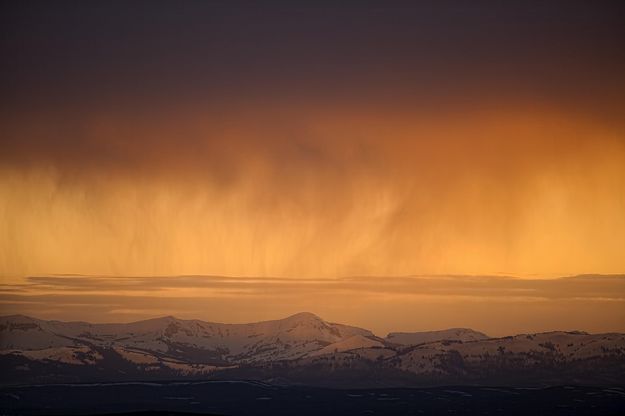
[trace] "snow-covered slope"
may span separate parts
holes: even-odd
[[[376,337],[368,330],[324,321],[312,313],[300,313],[284,319],[246,324],[225,324],[165,317],[126,324],[92,324],[85,322],[65,322],[40,320],[19,315],[0,317],[0,364],[10,377],[21,377],[25,380],[45,380],[50,376],[84,380],[86,376],[105,379],[143,379],[147,377],[173,378],[191,376],[205,377],[229,370],[236,371],[237,377],[252,377],[259,371],[271,378],[288,376],[303,377],[307,374],[318,374],[320,380],[327,380],[335,370],[354,371],[355,376],[375,370],[387,374],[401,374],[398,379],[403,383],[407,374],[429,380],[473,381],[495,376],[498,381],[512,374],[517,377],[533,371],[545,375],[576,374],[583,378],[594,373],[598,364],[603,370],[597,374],[611,373],[609,382],[618,381],[619,374],[625,373],[625,334],[588,334],[581,332],[553,332],[493,338],[469,329],[461,329],[416,333],[392,333],[385,339]],[[570,379],[585,382],[588,378]]]
[[[447,340],[464,342],[488,339],[489,337],[483,333],[466,328],[454,328],[445,330],[424,332],[415,332],[411,333],[401,332],[394,332],[387,335],[386,340],[389,342],[402,345],[416,345],[433,342]]]
[[[567,332],[558,331],[536,334],[525,334],[500,338],[490,338],[471,341],[447,340],[437,341],[410,346],[394,346],[388,343],[384,349],[380,347],[336,350],[330,355],[310,354],[311,360],[305,364],[323,364],[324,361],[331,362],[333,367],[350,366],[354,365],[355,359],[378,360],[382,357],[382,366],[427,376],[467,375],[473,372],[520,371],[531,369],[551,369],[582,365],[600,360],[611,360],[615,363],[614,368],[625,367],[625,334],[616,333],[596,334],[589,334],[582,332]],[[593,364],[589,364],[591,372]]]
[[[530,334],[466,342],[455,342],[443,341],[420,345],[401,352],[396,358],[397,367],[414,373],[429,374],[445,374],[460,368],[466,372],[473,368],[487,369],[499,368],[516,369],[565,366],[569,363],[578,363],[585,360],[600,359],[614,359],[625,363],[625,334],[588,334],[580,332],[547,332],[549,333]]]
[[[19,350],[24,351],[48,349],[58,347],[78,347],[111,348],[117,351],[137,351],[155,356],[166,356],[204,363],[244,363],[297,358],[354,336],[373,336],[372,332],[359,328],[326,322],[312,313],[300,313],[284,319],[247,324],[229,324],[213,323],[196,320],[182,320],[171,317],[160,318],[125,324],[91,324],[83,322],[69,322],[45,321],[18,315],[0,318],[0,350]]]
[[[65,326],[74,325],[69,323],[59,323],[52,321],[45,321],[20,315],[13,315],[11,316],[0,317],[0,350],[12,349],[35,350],[57,347],[68,347],[76,345],[72,340],[62,335],[59,335],[55,329],[56,324],[61,324]]]
[[[368,337],[361,335],[354,335],[354,336],[326,346],[326,347],[319,349],[308,354],[309,357],[315,356],[353,350],[378,347],[384,347],[384,344],[382,340],[375,339],[374,337]]]

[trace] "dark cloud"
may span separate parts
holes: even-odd
[[[404,119],[428,119],[433,109],[443,110],[439,117],[453,119],[455,114],[482,108],[526,106],[540,113],[544,107],[601,119],[601,123],[616,123],[620,129],[625,100],[624,6],[617,1],[569,1],[517,3],[479,2],[363,2],[334,5],[312,2],[184,2],[97,2],[86,5],[78,2],[23,2],[3,5],[1,47],[3,58],[2,165],[51,165],[63,171],[107,170],[185,170],[190,166],[224,182],[246,174],[239,166],[250,162],[239,155],[261,153],[272,166],[317,170],[339,169],[346,161],[335,154],[329,141],[350,143],[363,154],[376,155],[381,143],[361,143],[355,130],[341,136],[321,137],[310,128],[327,115],[314,114],[324,109],[342,119],[358,113],[361,119],[384,113],[384,118],[401,111]],[[381,136],[376,141],[395,141]],[[472,141],[459,145],[466,150]]]
[[[622,47],[624,6],[618,1],[504,2],[366,2],[333,4],[276,1],[257,4],[246,2],[135,2],[102,2],[87,4],[76,2],[21,2],[3,5],[1,49],[5,58],[4,95],[12,103],[45,103],[84,104],[137,102],[148,107],[155,97],[195,98],[208,97],[217,102],[233,98],[287,94],[293,99],[345,95],[418,95],[431,98],[442,95],[498,94],[496,90],[483,91],[488,86],[545,97],[587,97],[591,91],[609,95],[624,86],[619,76],[625,64]]]

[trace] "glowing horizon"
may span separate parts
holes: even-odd
[[[66,276],[43,276],[31,277],[19,283],[0,285],[0,302],[4,314],[17,313],[44,319],[81,320],[100,323],[115,322],[129,322],[169,315],[184,319],[199,319],[211,322],[245,323],[279,319],[304,311],[312,312],[327,320],[366,328],[381,336],[389,332],[411,332],[466,327],[495,336],[503,336],[526,332],[542,332],[556,330],[580,330],[592,332],[624,332],[623,303],[625,299],[625,275],[603,276],[596,275],[548,279],[521,279],[497,276],[424,276],[402,277],[357,277],[337,279],[241,278],[218,276],[146,276],[142,277]]]

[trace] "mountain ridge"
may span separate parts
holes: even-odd
[[[351,386],[371,383],[375,385],[427,385],[441,383],[498,383],[510,380],[545,383],[560,378],[588,383],[611,381],[625,384],[625,333],[590,334],[580,331],[556,331],[495,337],[467,328],[453,328],[437,331],[409,332],[392,332],[382,338],[363,328],[329,322],[310,312],[303,312],[281,319],[242,324],[229,324],[180,319],[168,316],[126,323],[97,323],[44,320],[23,315],[0,316],[0,367],[6,370],[0,378],[0,383],[59,381],[161,379],[183,379],[187,378],[283,380],[293,383]]]

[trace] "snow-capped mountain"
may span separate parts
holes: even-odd
[[[296,382],[352,384],[367,383],[396,384],[458,382],[496,382],[503,379],[535,379],[536,374],[543,380],[562,375],[589,383],[597,376],[620,380],[625,371],[625,334],[589,334],[581,332],[554,332],[494,338],[470,329],[451,329],[440,331],[389,334],[386,338],[379,338],[366,329],[328,322],[311,313],[300,313],[284,319],[246,324],[225,324],[166,317],[124,324],[92,324],[85,322],[46,321],[19,315],[0,317],[0,365],[3,370],[2,382],[59,381],[196,377],[277,379]]]
[[[45,321],[19,315],[0,318],[0,349],[4,354],[8,351],[28,351],[25,355],[33,355],[32,351],[49,351],[51,356],[59,355],[59,351],[80,351],[80,356],[85,348],[103,348],[112,349],[128,360],[143,363],[165,357],[206,364],[220,365],[295,359],[334,343],[339,343],[355,336],[373,337],[372,332],[359,328],[327,322],[311,313],[300,313],[284,319],[246,324],[229,324],[213,323],[196,320],[180,320],[171,316],[125,324],[93,324],[82,322]]]

